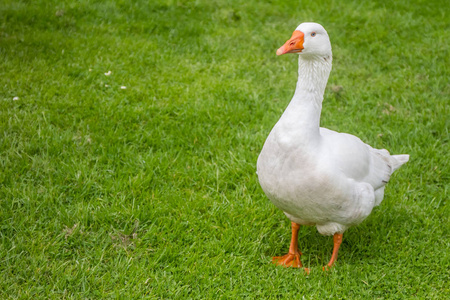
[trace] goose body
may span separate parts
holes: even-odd
[[[285,53],[299,53],[299,69],[298,80],[294,96],[279,120],[275,125],[266,140],[257,161],[257,171],[260,184],[267,197],[293,222],[293,235],[295,225],[314,225],[322,235],[335,235],[335,249],[337,235],[341,237],[348,227],[361,223],[371,212],[373,207],[381,203],[384,193],[384,187],[388,182],[392,173],[409,159],[409,155],[390,155],[388,151],[375,149],[363,142],[355,136],[320,127],[320,117],[324,92],[332,64],[331,46],[328,35],[324,28],[316,23],[303,23],[298,26],[291,39],[277,51],[278,56]],[[284,256],[277,259],[284,265],[292,265],[296,260],[283,264]],[[330,267],[334,262],[330,261]]]

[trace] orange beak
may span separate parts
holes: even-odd
[[[300,31],[296,30],[293,33],[291,38],[281,47],[277,50],[276,55],[280,55],[288,53],[297,53],[301,52],[304,48],[303,46],[304,40],[304,33]]]

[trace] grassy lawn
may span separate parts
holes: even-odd
[[[450,294],[449,194],[450,60],[450,7],[441,1],[326,1],[213,1],[209,0],[97,1],[3,1],[0,5],[0,299],[80,298],[163,299],[216,298],[339,299],[442,299]],[[362,225],[347,230],[336,267],[327,273],[321,271],[331,256],[332,238],[321,236],[315,228],[301,227],[299,243],[304,264],[312,269],[309,276],[298,270],[272,266],[270,257],[286,253],[290,239],[290,221],[272,205],[261,190],[255,173],[257,157],[266,137],[292,97],[296,80],[297,64],[295,55],[276,57],[275,52],[302,21],[314,21],[323,24],[330,36],[334,54],[333,67],[323,105],[322,126],[338,131],[352,133],[373,146],[412,155],[409,163],[396,172],[386,190],[385,200]]]

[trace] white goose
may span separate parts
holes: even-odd
[[[334,246],[332,256],[326,268],[334,265],[343,234],[350,226],[360,224],[383,199],[384,188],[393,172],[409,160],[409,155],[390,155],[388,151],[375,149],[364,143],[358,138],[350,134],[340,133],[319,127],[323,96],[332,64],[332,53],[330,41],[327,32],[319,23],[302,23],[297,27],[292,36],[282,47],[277,50],[277,55],[288,53],[299,53],[298,80],[293,98],[266,140],[257,162],[257,172],[260,184],[266,195],[277,207],[281,209],[292,222],[292,238],[288,254],[272,258],[275,264],[302,268],[297,240],[300,225],[315,225],[322,235],[334,235]]]

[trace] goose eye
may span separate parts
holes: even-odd
[[[313,31],[311,34],[312,37],[315,37],[316,35],[315,31],[314,33]]]

